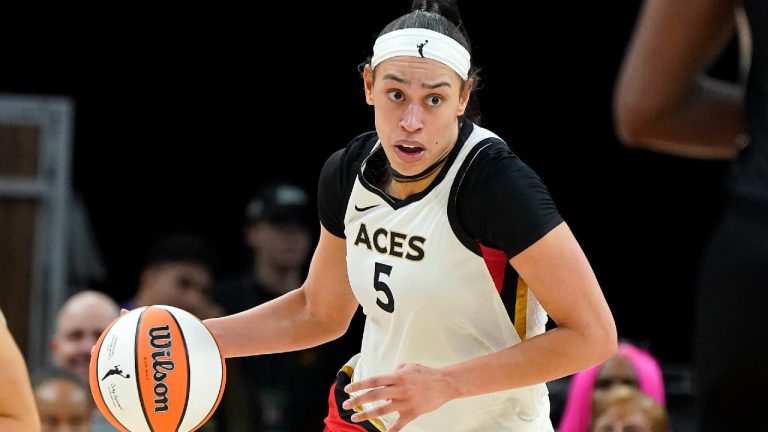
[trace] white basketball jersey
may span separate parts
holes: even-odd
[[[353,381],[391,372],[401,363],[417,363],[432,367],[441,367],[499,351],[522,341],[504,305],[484,259],[464,246],[453,229],[448,210],[452,186],[462,178],[464,162],[474,147],[487,145],[486,138],[498,138],[491,132],[476,125],[443,178],[418,200],[396,203],[358,175],[351,192],[344,219],[347,248],[347,264],[351,286],[366,315],[366,321],[360,354],[352,360]],[[533,386],[454,400],[410,423],[404,430],[408,432],[445,432],[553,431],[549,416],[548,392],[545,383]],[[531,292],[525,287],[527,298],[524,308],[526,324],[522,337],[528,338],[545,331],[546,314]],[[384,426],[392,425],[395,414],[380,419]]]

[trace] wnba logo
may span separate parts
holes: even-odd
[[[152,359],[153,377],[155,383],[153,391],[155,395],[155,401],[154,413],[168,411],[168,387],[164,382],[167,377],[169,372],[175,368],[175,362],[170,358],[171,354],[169,350],[172,346],[171,332],[168,324],[157,327],[153,327],[149,329],[150,345],[157,350],[151,354]]]

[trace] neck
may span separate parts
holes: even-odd
[[[437,173],[445,162],[452,148],[451,147],[434,163],[418,174],[408,176],[400,173],[390,166],[389,169],[392,179],[396,182],[401,183],[408,183],[421,181]]]
[[[399,199],[403,199],[420,192],[426,189],[438,175],[442,169],[453,147],[452,145],[438,160],[425,170],[418,174],[411,176],[402,176],[398,177],[399,173],[390,167],[391,176],[387,186],[387,193]],[[407,181],[402,179],[407,177]]]

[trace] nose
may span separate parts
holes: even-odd
[[[400,122],[400,126],[405,130],[409,132],[415,132],[419,130],[423,127],[423,108],[417,103],[410,103],[404,110]]]

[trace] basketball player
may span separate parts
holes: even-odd
[[[326,431],[453,431],[552,431],[546,382],[605,361],[617,350],[616,327],[591,266],[537,174],[513,154],[504,140],[478,125],[468,108],[477,78],[471,60],[470,45],[455,4],[447,1],[416,1],[411,12],[389,23],[374,44],[372,58],[362,67],[365,99],[374,109],[376,130],[359,135],[327,159],[319,181],[320,238],[304,285],[274,300],[238,314],[206,321],[227,357],[289,351],[325,343],[345,333],[359,302],[367,315],[361,349],[340,371],[331,391]],[[547,313],[555,320],[557,327],[546,331]]]
[[[768,3],[756,0],[682,0],[678,1],[648,0],[644,5],[619,78],[615,97],[617,130],[626,145],[684,157],[733,159],[728,184],[729,201],[709,241],[699,272],[694,363],[699,402],[698,419],[700,431],[751,430],[764,422],[765,389],[768,385],[768,349],[761,339],[768,331],[766,282],[768,278],[768,86],[768,34],[764,34],[768,20]],[[743,82],[729,82],[708,77],[705,73],[735,34],[739,36]]]
[[[10,432],[40,432],[40,423],[26,364],[22,355],[16,343],[7,326],[2,310],[0,310],[0,366],[0,382],[2,386],[0,393],[0,430]]]

